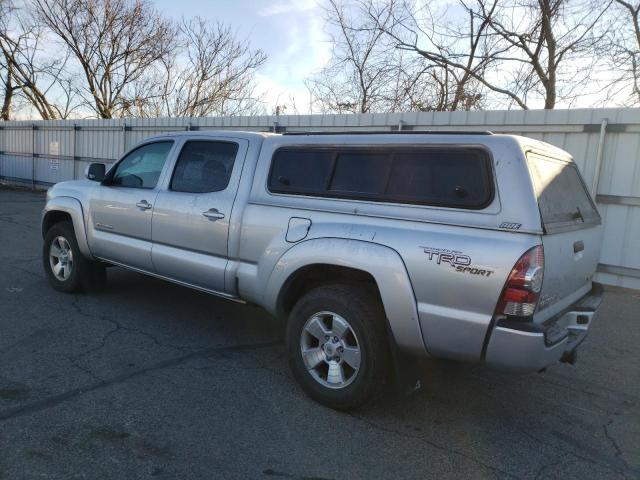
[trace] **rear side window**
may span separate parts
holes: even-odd
[[[534,186],[542,221],[546,231],[551,231],[569,228],[576,228],[600,223],[600,217],[576,167],[573,163],[569,163],[530,153],[527,157],[527,162]]]
[[[331,173],[333,153],[325,150],[279,150],[275,155],[272,165],[270,177],[270,190],[285,193],[321,194],[326,191],[328,179]]]
[[[322,148],[305,148],[282,148],[274,154],[269,180],[270,192],[339,198],[477,209],[486,207],[492,201],[493,193],[490,160],[485,150],[469,148],[378,148],[369,150]]]
[[[221,191],[225,189],[229,182],[238,149],[238,144],[230,142],[202,141],[188,141],[182,149],[175,168],[171,182],[171,190],[175,191],[193,193],[204,193]]]

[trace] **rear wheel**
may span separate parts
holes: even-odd
[[[71,222],[61,222],[53,225],[48,231],[45,236],[43,248],[43,265],[49,282],[56,290],[69,293],[81,291],[95,290],[103,287],[106,281],[106,271],[103,265],[97,262],[93,262],[85,258],[80,251],[77,243],[73,226]]]
[[[294,375],[307,394],[317,401],[329,407],[344,410],[355,408],[374,398],[385,387],[390,369],[390,356],[386,337],[384,312],[378,298],[367,289],[351,285],[326,285],[306,293],[296,304],[291,313],[287,327],[287,345],[290,364]]]

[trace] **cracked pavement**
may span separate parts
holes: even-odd
[[[607,289],[603,306],[575,366],[557,364],[542,374],[518,376],[490,371],[482,367],[430,361],[422,369],[422,389],[411,395],[389,395],[376,404],[348,414],[332,411],[309,400],[294,383],[287,366],[282,341],[284,326],[257,307],[239,305],[118,268],[108,270],[108,286],[103,292],[77,295],[58,294],[47,285],[41,265],[39,220],[44,194],[0,188],[0,459],[0,479],[276,478],[295,479],[385,478],[640,478],[640,330],[638,326],[640,292]]]

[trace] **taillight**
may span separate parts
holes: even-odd
[[[530,249],[522,255],[513,268],[508,278],[499,301],[496,308],[496,315],[505,315],[509,317],[531,317],[535,311],[542,286],[544,267],[544,254],[543,247],[540,245]]]

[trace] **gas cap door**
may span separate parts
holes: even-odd
[[[294,243],[302,240],[307,237],[310,228],[312,223],[310,219],[306,218],[298,217],[290,217],[286,237],[286,242]]]

